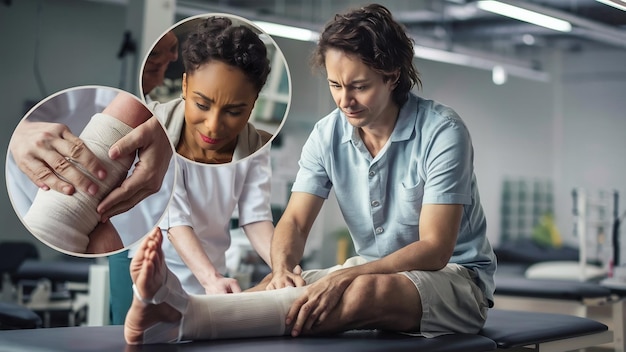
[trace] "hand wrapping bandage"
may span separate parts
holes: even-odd
[[[34,235],[44,242],[59,249],[77,253],[85,253],[89,240],[89,235],[98,224],[100,217],[96,210],[98,204],[113,188],[118,186],[126,177],[128,171],[134,160],[134,155],[123,156],[113,161],[108,156],[109,148],[122,137],[131,132],[132,128],[115,118],[108,115],[99,113],[95,114],[79,136],[89,150],[94,153],[107,170],[107,176],[105,180],[101,181],[91,175],[81,167],[74,163],[77,168],[99,186],[97,194],[93,196],[78,189],[72,196],[51,190],[47,191],[39,190],[29,210],[24,217],[24,222]]]

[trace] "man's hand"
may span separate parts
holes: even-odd
[[[68,195],[72,194],[78,189],[93,195],[97,193],[99,187],[73,164],[80,164],[84,170],[100,180],[104,179],[107,174],[105,169],[96,156],[89,150],[81,139],[71,133],[68,127],[62,124],[45,122],[33,122],[24,119],[16,128],[9,144],[9,149],[19,168],[33,183],[43,190],[51,189]]]
[[[339,270],[319,280],[307,287],[305,293],[295,300],[287,314],[285,323],[289,325],[293,324],[291,335],[294,337],[311,332],[315,326],[322,324],[332,311],[336,308],[346,289],[355,278],[345,270]]]
[[[172,154],[172,147],[164,130],[157,119],[153,116],[117,142],[109,149],[109,157],[114,160],[123,155],[133,154],[138,151],[139,160],[136,164],[131,176],[124,180],[120,186],[114,190],[100,202],[97,208],[98,213],[102,215],[101,221],[105,222],[112,216],[125,212],[147,197],[159,191],[165,175],[167,171]]]
[[[272,273],[272,277],[270,282],[266,285],[266,290],[270,290],[283,288],[288,287],[298,287],[306,285],[306,283],[302,277],[301,278],[302,268],[297,264],[291,272],[282,270],[278,270]]]

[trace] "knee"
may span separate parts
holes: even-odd
[[[363,309],[372,310],[371,302],[386,298],[391,286],[389,280],[388,275],[362,275],[355,278],[345,291],[343,299],[345,306],[348,311],[362,311]]]
[[[343,314],[350,319],[372,323],[376,326],[401,331],[413,331],[419,327],[419,317],[421,316],[420,299],[412,283],[407,284],[400,275],[365,275],[357,277],[346,290],[343,299]]]

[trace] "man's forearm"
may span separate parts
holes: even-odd
[[[295,266],[299,264],[303,255],[307,234],[302,234],[293,223],[282,221],[276,227],[272,241],[270,253],[272,267],[274,271],[280,271],[282,270],[291,272]]]

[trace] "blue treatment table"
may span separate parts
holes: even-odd
[[[497,348],[495,342],[485,337],[477,335],[447,335],[432,339],[372,331],[355,331],[324,337],[304,337],[294,338],[286,337],[201,341],[171,345],[165,344],[138,346],[127,346],[123,338],[123,326],[117,326],[56,328],[28,330],[0,331],[0,350],[5,351],[39,351],[43,348],[51,352],[83,352],[96,351],[109,352],[155,351],[198,352],[202,351],[245,352],[271,351],[276,352],[313,352],[326,351],[330,352],[375,351],[413,351],[454,352],[458,351],[473,352],[493,351]]]
[[[552,299],[575,300],[582,302],[589,299],[608,299],[612,293],[610,289],[593,282],[584,282],[565,280],[526,279],[525,277],[518,277],[496,276],[495,280],[496,284],[496,294],[500,295],[517,296]]]
[[[34,311],[12,302],[0,302],[0,329],[4,330],[17,329],[29,329],[40,328],[43,324],[42,320]]]
[[[89,265],[95,263],[94,259],[79,259],[49,261],[29,260],[25,260],[18,268],[15,274],[16,280],[36,280],[42,278],[46,278],[54,282],[72,282],[87,283],[89,278]]]
[[[612,341],[613,335],[605,324],[586,318],[562,314],[491,309],[487,321],[480,334],[496,342],[498,349],[509,350],[514,350],[527,347],[537,351],[567,351],[600,345]]]
[[[172,345],[163,344],[140,346],[129,346],[124,343],[122,326],[87,327],[77,327],[0,331],[0,350],[5,351],[59,351],[68,352],[79,351],[83,352],[96,351],[169,351],[184,352],[207,351],[243,352],[254,351],[317,352],[323,350],[328,352],[379,351],[416,351],[445,352],[449,351],[484,352],[499,350],[513,351],[520,347],[530,346],[536,350],[556,352],[588,347],[610,342],[613,337],[607,326],[590,319],[558,314],[509,311],[492,309],[484,329],[478,335],[460,334],[446,335],[430,339],[376,331],[352,331],[332,336],[290,338],[286,337],[227,340],[201,341]]]
[[[567,280],[532,279],[517,275],[502,275],[496,274],[495,278],[496,288],[496,306],[500,307],[497,302],[502,302],[499,298],[505,298],[524,299],[542,303],[557,302],[561,303],[567,301],[574,302],[585,311],[581,315],[586,315],[586,308],[590,306],[610,305],[612,310],[613,332],[613,346],[616,352],[626,352],[626,344],[624,338],[626,334],[626,306],[623,298],[626,293],[591,281],[586,282]]]

